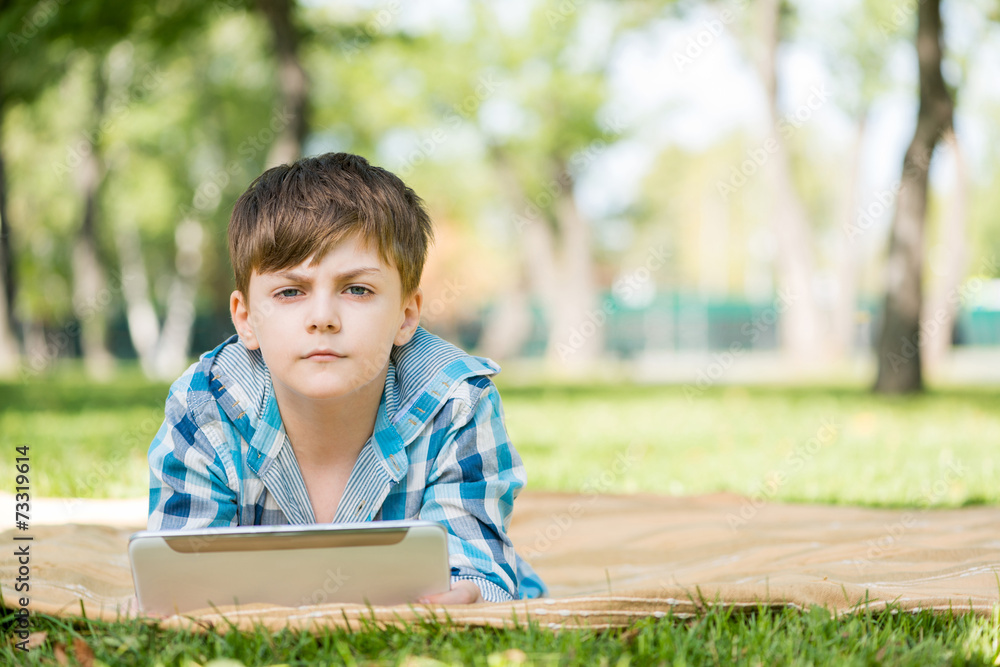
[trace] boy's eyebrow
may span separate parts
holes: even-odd
[[[340,281],[350,280],[365,274],[382,274],[381,269],[374,267],[361,267],[335,275],[334,278]],[[304,273],[292,270],[277,272],[273,274],[276,278],[290,280],[298,282],[310,282],[313,278],[312,274]]]

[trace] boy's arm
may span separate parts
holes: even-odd
[[[513,546],[507,534],[514,499],[527,481],[521,459],[510,443],[504,424],[502,404],[496,388],[490,380],[465,420],[458,418],[454,428],[449,430],[436,460],[431,463],[432,469],[424,495],[419,518],[442,522],[449,531],[448,540],[453,585],[467,579],[478,586],[485,601],[507,601],[517,597],[516,558]]]
[[[183,529],[235,525],[237,521],[237,495],[230,484],[230,477],[218,451],[211,443],[224,439],[224,427],[220,419],[211,417],[211,412],[219,410],[214,403],[203,404],[192,409],[187,403],[187,392],[184,386],[172,387],[166,402],[164,422],[154,437],[149,450],[150,482],[148,530]]]

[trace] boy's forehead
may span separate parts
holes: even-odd
[[[314,253],[299,263],[265,271],[254,269],[251,275],[263,278],[282,278],[290,275],[301,276],[314,276],[320,269],[331,270],[336,276],[353,275],[387,279],[400,276],[394,264],[384,262],[375,249],[362,246],[357,246],[358,252],[353,252],[347,255],[336,252],[336,246],[323,254]],[[328,259],[329,266],[321,267]]]

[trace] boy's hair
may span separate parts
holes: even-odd
[[[255,179],[235,203],[228,229],[229,252],[237,289],[247,297],[251,272],[266,273],[286,269],[299,264],[315,253],[314,261],[318,261],[341,240],[355,233],[374,247],[382,261],[398,268],[404,300],[417,289],[433,232],[431,222],[420,198],[395,175],[384,169],[370,165],[363,157],[346,153],[327,153],[269,169]]]

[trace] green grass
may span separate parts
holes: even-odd
[[[680,495],[727,491],[748,495],[763,492],[780,501],[860,504],[876,506],[924,505],[941,507],[1000,502],[1000,401],[999,390],[944,390],[911,397],[877,397],[862,388],[817,388],[711,387],[696,397],[688,397],[683,387],[565,387],[505,388],[501,386],[509,434],[526,463],[531,488],[573,491],[640,492]],[[767,483],[775,478],[783,480],[777,485]]]
[[[680,386],[504,386],[503,373],[497,378],[503,398],[508,432],[526,464],[530,489],[618,493],[645,492],[680,495],[726,491],[749,495],[761,492],[778,501],[862,504],[876,506],[958,506],[1000,502],[1000,389],[941,390],[917,397],[875,397],[862,388],[816,388],[712,387],[692,398]],[[0,385],[0,447],[4,452],[25,444],[31,448],[34,494],[43,496],[142,497],[147,491],[146,449],[162,421],[167,385],[148,383],[132,371],[118,382],[95,386],[77,375]],[[0,457],[0,479],[13,475],[13,458]]]
[[[775,500],[896,506],[958,506],[1000,502],[1000,390],[943,389],[919,397],[874,397],[862,388],[712,387],[693,398],[677,386],[507,386],[502,374],[498,377],[510,436],[525,461],[531,490],[689,494],[729,491],[744,494],[764,493]],[[707,664],[901,664],[1000,665],[1000,620],[967,616],[863,612],[833,620],[819,608],[808,612],[760,610],[747,614],[715,609],[695,619],[646,619],[623,631],[553,631],[534,625],[514,630],[468,629],[429,624],[402,630],[370,627],[360,632],[179,632],[135,622],[108,623],[40,616],[32,618],[32,631],[47,633],[45,641],[25,656],[5,641],[0,647],[0,663],[54,664],[64,652],[73,663],[75,651],[91,651],[105,664],[201,665],[226,658],[245,665],[302,664],[580,664],[584,665]],[[13,480],[14,446],[30,446],[33,496],[134,497],[147,494],[146,449],[161,422],[167,385],[146,382],[131,368],[114,383],[95,386],[76,372],[0,385],[0,447],[9,454],[0,459],[0,478]],[[12,637],[8,616],[4,638]]]
[[[431,622],[407,628],[381,628],[370,626],[354,633],[331,628],[305,634],[291,631],[217,632],[198,633],[162,629],[137,623],[91,622],[84,619],[33,618],[32,631],[48,633],[44,643],[23,655],[7,644],[0,648],[0,663],[53,664],[58,650],[74,656],[74,641],[87,644],[76,648],[77,656],[92,651],[96,659],[108,665],[211,665],[218,667],[289,664],[384,665],[615,665],[688,665],[711,664],[758,665],[993,665],[997,659],[998,620],[979,617],[863,611],[836,619],[818,607],[807,612],[761,609],[745,612],[716,609],[692,619],[643,619],[627,629],[608,631],[549,630],[532,623],[516,629],[458,628]]]
[[[169,384],[150,383],[135,373],[126,373],[111,383],[94,384],[75,373],[36,378],[26,383],[0,383],[0,451],[12,453],[0,459],[0,479],[13,480],[14,446],[28,445],[30,454],[32,495],[37,496],[100,498],[142,497],[148,490],[147,448],[163,419],[164,404]]]

